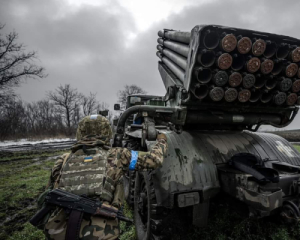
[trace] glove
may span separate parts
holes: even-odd
[[[157,140],[164,139],[166,142],[167,139],[165,134],[163,133],[159,133],[157,136]]]

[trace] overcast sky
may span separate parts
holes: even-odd
[[[45,93],[56,88],[61,84],[69,83],[83,93],[96,92],[98,100],[109,103],[111,107],[117,100],[117,92],[127,84],[137,84],[149,93],[157,95],[164,95],[165,90],[157,69],[156,47],[157,31],[166,28],[189,31],[197,24],[215,24],[252,29],[286,35],[300,38],[299,24],[300,20],[299,10],[300,6],[300,0],[280,1],[276,0],[187,0],[37,0],[0,0],[0,23],[6,24],[5,30],[8,32],[14,30],[19,33],[19,40],[25,44],[28,50],[38,50],[39,61],[38,63],[46,68],[47,78],[40,80],[31,80],[21,86],[17,91],[24,100],[29,102],[39,100],[45,97]],[[300,115],[290,127],[299,129]]]

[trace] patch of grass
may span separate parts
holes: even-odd
[[[27,160],[11,161],[5,163],[1,163],[0,168],[0,239],[17,240],[33,240],[44,239],[43,232],[32,226],[27,222],[36,211],[35,204],[37,198],[43,191],[48,181],[50,170],[54,163],[55,159],[40,161],[31,159],[59,155],[65,152],[60,151],[52,153],[33,153],[25,154],[28,158]],[[180,239],[227,240],[295,240],[300,239],[300,223],[295,225],[289,226],[280,223],[272,218],[266,218],[255,220],[247,217],[243,215],[231,205],[224,203],[224,199],[220,197],[219,201],[213,201],[210,207],[210,213],[207,226],[203,228],[197,228],[190,226],[180,235],[174,232],[171,239]],[[120,240],[132,240],[136,239],[134,224],[129,224],[121,221],[120,226],[121,233]],[[133,218],[133,212],[126,203],[123,210],[126,217]],[[9,157],[14,160],[18,154],[20,159],[25,159],[18,153]],[[295,148],[300,152],[300,146],[295,145]]]
[[[36,200],[40,194],[44,191],[50,175],[51,169],[56,159],[57,158],[52,158],[41,161],[31,160],[10,161],[0,164],[0,235],[0,239],[41,239],[42,233],[35,228],[31,227],[29,223],[25,223],[36,213]],[[59,152],[45,153],[40,154],[36,153],[31,155],[35,158],[40,158],[59,155],[63,153],[60,150]]]
[[[134,224],[132,224],[121,221],[120,223],[120,227],[121,233],[120,240],[132,240],[136,239],[135,228]],[[133,213],[129,206],[125,202],[123,212],[126,217],[133,219]]]
[[[293,145],[295,149],[296,148],[300,153],[300,146],[298,145]]]
[[[17,231],[13,233],[14,234],[7,239],[9,240],[40,240],[45,239],[45,237],[42,230],[39,230],[31,225],[31,224],[27,222],[23,225],[23,229],[21,231]]]
[[[21,160],[39,158],[46,158],[48,157],[60,155],[66,152],[65,150],[53,151],[49,150],[51,151],[38,152],[40,151],[22,152],[15,152],[1,153],[0,156],[0,162],[2,161]]]

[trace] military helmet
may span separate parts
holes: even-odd
[[[109,143],[110,140],[112,136],[112,132],[110,124],[108,120],[104,117],[100,115],[89,115],[80,120],[79,124],[78,125],[76,136],[77,140],[81,140],[84,137],[88,135],[97,135],[101,137],[105,142]]]

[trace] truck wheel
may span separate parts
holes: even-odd
[[[157,212],[155,192],[154,190],[153,183],[151,180],[151,176],[147,171],[142,173],[136,173],[135,189],[134,196],[134,218],[136,230],[137,240],[159,240],[163,238],[159,230],[162,228],[162,220]]]
[[[123,180],[124,190],[125,199],[128,204],[128,205],[132,207],[134,203],[134,198],[135,180],[135,172],[131,171],[127,171],[129,172],[124,176]]]

